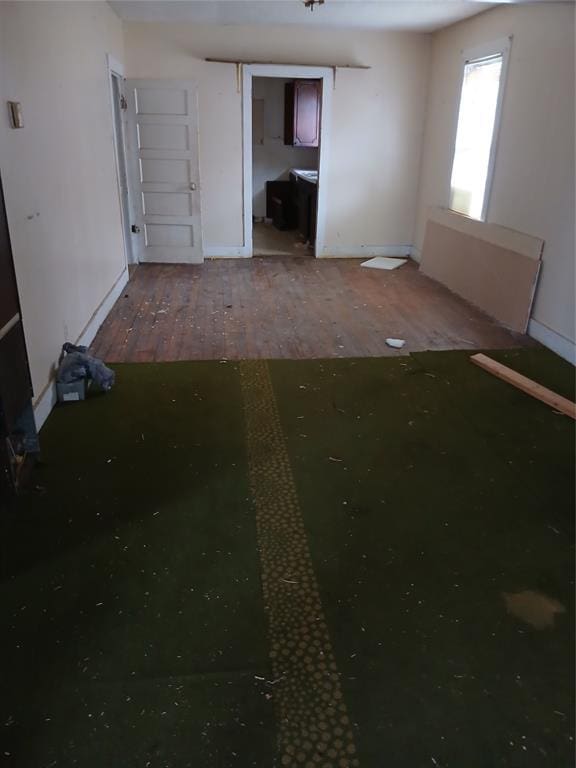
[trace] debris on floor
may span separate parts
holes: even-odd
[[[377,269],[392,270],[404,265],[408,260],[404,258],[390,257],[375,257],[367,261],[362,262],[360,266],[364,267]]]
[[[502,593],[508,612],[537,629],[541,630],[554,627],[556,614],[566,613],[564,606],[556,600],[538,591],[526,590],[518,593]]]
[[[76,346],[67,342],[62,346],[56,378],[58,398],[60,402],[85,400],[86,385],[94,381],[102,391],[109,391],[113,386],[116,374],[99,359],[87,354],[87,346]]]
[[[397,349],[401,349],[405,344],[405,340],[401,339],[393,338],[386,338],[385,343],[390,347]]]

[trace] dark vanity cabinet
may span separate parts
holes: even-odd
[[[292,172],[290,176],[293,192],[293,198],[297,215],[297,228],[300,235],[305,242],[315,243],[316,237],[317,197],[317,184],[302,178],[296,175]]]
[[[300,147],[319,147],[320,124],[321,90],[322,85],[320,80],[296,80],[285,84],[285,130],[284,141],[285,145]]]

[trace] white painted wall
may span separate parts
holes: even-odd
[[[548,344],[555,343],[545,336],[547,329],[558,335],[557,351],[568,350],[575,340],[574,273],[575,252],[574,229],[575,202],[574,181],[575,92],[574,71],[574,5],[548,3],[500,7],[441,31],[434,36],[426,129],[419,194],[416,245],[421,250],[428,206],[447,206],[460,82],[461,50],[513,35],[491,198],[486,220],[545,239],[543,265],[533,311],[530,332]]]
[[[371,70],[338,70],[334,94],[327,204],[326,243],[337,252],[359,252],[364,245],[387,246],[412,243],[430,47],[429,35],[316,29],[308,27],[283,27],[202,26],[186,24],[124,23],[126,62],[128,77],[196,79],[199,86],[200,154],[204,240],[208,249],[239,247],[243,242],[241,95],[238,91],[235,65],[206,63],[204,57],[236,58],[292,64],[327,65],[335,62],[371,65]]]
[[[253,144],[253,216],[262,217],[266,216],[266,198],[265,185],[268,180],[288,180],[290,168],[318,169],[318,149],[288,146],[284,144],[284,119],[285,85],[289,80],[278,78],[253,78],[253,97],[264,101],[264,127],[263,144]]]
[[[122,24],[105,2],[1,2],[0,7],[0,103],[0,164],[36,401],[47,388],[51,371],[64,340],[76,341],[125,268],[113,142],[113,126],[107,76],[106,52],[123,59]],[[9,129],[5,104],[6,100],[21,100],[25,127],[20,130]]]

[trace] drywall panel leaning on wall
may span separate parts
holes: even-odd
[[[421,264],[421,271],[444,285],[514,331],[526,332],[540,268],[544,240],[497,225],[478,221],[445,209],[431,208],[427,220]]]

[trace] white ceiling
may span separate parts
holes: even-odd
[[[307,26],[390,30],[433,31],[492,7],[497,3],[474,0],[325,0],[325,4],[311,11],[304,6],[302,0],[108,0],[111,6],[122,19],[129,21],[189,22],[199,24],[236,25],[303,25]],[[496,0],[504,3],[510,0]]]

